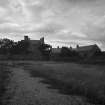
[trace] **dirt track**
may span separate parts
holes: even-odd
[[[4,98],[4,105],[92,105],[90,104],[89,104],[83,101],[81,97],[76,96],[72,96],[62,95],[56,90],[50,89],[48,89],[48,85],[41,83],[42,78],[34,78],[30,76],[30,74],[21,68],[12,68],[10,69],[12,73],[11,75],[10,82],[7,88],[7,91]]]

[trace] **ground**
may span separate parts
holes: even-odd
[[[91,103],[87,102],[86,97],[74,94],[64,94],[61,92],[60,92],[58,88],[51,88],[51,84],[42,81],[46,81],[46,79],[54,80],[53,79],[48,77],[51,76],[53,76],[53,78],[57,78],[59,77],[59,81],[61,78],[64,79],[63,75],[65,74],[64,72],[68,67],[74,69],[78,68],[78,70],[80,69],[77,64],[67,63],[48,62],[24,62],[26,61],[19,62],[15,61],[13,62],[9,61],[11,62],[4,62],[7,63],[9,66],[9,70],[11,73],[9,82],[6,88],[6,91],[3,97],[3,105],[94,105]],[[92,70],[91,73],[95,70],[95,67],[93,66],[88,66],[91,68],[87,71],[91,72],[89,70]],[[66,82],[69,81],[70,77],[69,79],[67,76],[66,74],[65,80]],[[43,74],[46,74],[46,72],[49,76],[45,75],[41,74],[40,71],[45,73]],[[84,68],[88,69],[86,65],[82,65],[81,68],[84,66]],[[69,73],[71,72],[67,71],[67,74],[70,74],[69,76],[69,78],[71,74]],[[72,71],[71,70],[73,76],[75,76],[74,72]],[[51,72],[46,71],[46,69],[50,71]],[[57,71],[56,74],[55,73],[54,75],[55,71]],[[87,70],[85,73],[85,77],[86,75],[86,74]],[[96,75],[97,75],[97,71],[96,70]],[[92,76],[89,73],[90,77]],[[37,71],[38,68],[39,72]],[[59,72],[60,70],[61,69],[61,72]],[[102,73],[100,72],[98,72],[98,73]],[[98,74],[101,75],[103,74]],[[99,66],[98,68],[100,68]],[[103,68],[102,66],[101,68]],[[62,67],[63,69],[62,71]],[[50,75],[49,74],[50,72]],[[63,85],[62,86],[63,88]],[[55,77],[54,76],[55,75]]]

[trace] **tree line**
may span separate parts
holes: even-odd
[[[29,49],[30,43],[27,41],[21,41],[15,42],[12,40],[5,38],[4,39],[0,39],[0,54],[4,54],[2,55],[6,54],[9,55],[18,54],[22,55],[23,54],[29,54],[33,52],[29,51]],[[40,50],[43,56],[49,56],[50,52],[50,48],[51,46],[47,44],[41,44],[38,49],[39,50]]]
[[[28,51],[28,44],[29,46],[28,42],[24,42],[20,41],[19,42],[15,42],[12,40],[5,38],[4,39],[0,39],[0,54],[18,54],[27,53]]]

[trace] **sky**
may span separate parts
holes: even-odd
[[[75,47],[78,44],[82,46],[86,45],[95,44],[99,45],[99,47],[103,50],[105,50],[105,0],[0,0],[0,38],[2,38],[6,37],[15,40],[22,40],[24,35],[28,35],[32,39],[38,39],[44,36],[45,38],[46,43],[50,43],[53,47],[60,46],[71,46]]]

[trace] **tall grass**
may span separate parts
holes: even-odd
[[[2,105],[2,103],[3,97],[6,91],[6,87],[8,80],[9,74],[9,70],[8,72],[6,64],[0,63],[0,105]]]
[[[76,95],[83,96],[87,98],[87,100],[93,103],[98,104],[105,105],[105,70],[105,66],[98,66],[82,65],[70,63],[61,64],[57,63],[40,63],[35,65],[27,66],[24,68],[30,71],[32,76],[37,77],[42,77],[46,79],[44,82],[48,83],[52,85],[52,88],[58,88],[60,91],[61,92],[65,94]]]

